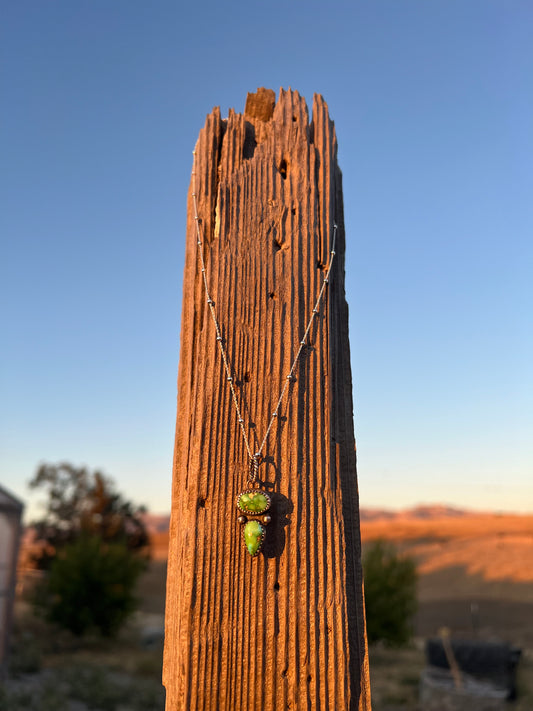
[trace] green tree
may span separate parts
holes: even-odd
[[[38,567],[47,569],[60,550],[83,536],[96,536],[106,543],[123,543],[130,551],[148,554],[149,539],[143,519],[144,507],[134,505],[122,497],[115,489],[113,482],[98,471],[90,472],[85,468],[77,468],[67,462],[56,464],[41,464],[29,485],[33,489],[43,489],[48,492],[44,517],[33,523],[37,539],[41,544],[40,552],[35,556]]]
[[[40,604],[44,607],[46,618],[78,635],[97,629],[103,636],[114,636],[125,620],[135,609],[136,601],[133,593],[136,582],[145,565],[144,560],[130,551],[123,543],[109,543],[94,535],[83,534],[77,541],[64,546],[52,562],[40,592]]]
[[[380,640],[394,646],[400,646],[408,642],[412,634],[412,619],[417,607],[416,598],[417,571],[415,561],[411,558],[399,555],[393,545],[380,540],[369,545],[363,556],[363,564],[367,634],[370,643]]]

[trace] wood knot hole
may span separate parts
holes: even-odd
[[[280,589],[280,584],[279,582],[275,582],[273,587],[275,591],[279,591]]]
[[[287,176],[288,169],[288,165],[286,160],[283,158],[280,163],[278,169],[278,171],[283,179],[285,180]]]
[[[199,497],[197,502],[197,506],[200,510],[200,508],[204,509],[206,505],[206,499],[202,497]]]

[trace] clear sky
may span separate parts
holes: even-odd
[[[397,508],[434,501],[484,509],[533,511],[533,5],[530,0],[290,0],[181,3],[174,0],[6,0],[1,10],[1,295],[0,483],[31,504],[27,484],[40,461],[66,461],[106,471],[128,497],[158,513],[169,510],[187,196],[193,145],[212,106],[243,111],[247,92],[260,87],[297,89],[311,105],[313,92],[323,94],[336,125],[343,176],[348,255],[346,265],[361,505]]]

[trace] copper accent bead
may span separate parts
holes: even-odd
[[[242,515],[240,515],[237,520],[239,524],[244,524],[248,521],[247,520],[246,516]]]
[[[270,523],[271,519],[271,517],[270,515],[266,515],[262,517],[263,522],[266,524]]]

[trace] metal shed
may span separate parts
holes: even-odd
[[[5,674],[10,630],[12,621],[14,596],[15,596],[17,559],[21,533],[21,520],[24,504],[0,486],[0,677]]]

